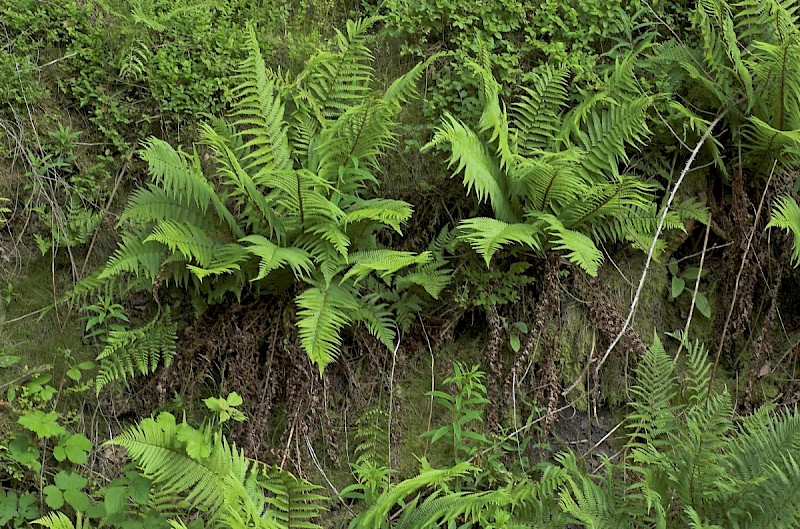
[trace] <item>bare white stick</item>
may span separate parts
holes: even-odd
[[[716,117],[708,127],[694,148],[671,192],[663,211],[660,217],[657,229],[649,249],[648,254],[637,289],[628,314],[623,327],[607,349],[605,353],[599,360],[594,372],[599,373],[600,369],[613,349],[617,345],[628,328],[633,319],[652,259],[657,242],[661,234],[667,214],[681,184],[692,165],[701,147],[711,135],[711,132],[724,116],[728,112],[725,110]]]

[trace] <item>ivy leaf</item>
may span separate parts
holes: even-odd
[[[38,438],[47,438],[64,434],[66,431],[58,422],[58,412],[45,413],[39,409],[20,417],[17,422],[22,426],[36,434]]]
[[[710,304],[707,298],[703,293],[698,291],[695,304],[700,313],[707,318],[711,318],[711,314],[712,312]]]
[[[55,509],[59,509],[64,506],[65,501],[61,489],[54,485],[47,485],[43,490],[45,497],[44,501],[50,508]]]
[[[125,506],[125,501],[128,496],[128,487],[110,487],[105,490],[104,501],[105,509],[108,514],[114,514],[122,511]]]
[[[686,281],[682,278],[677,276],[673,276],[672,278],[671,293],[672,299],[677,298],[683,291],[685,287]]]
[[[68,489],[63,492],[64,499],[74,510],[83,512],[87,510],[91,503],[87,495],[80,491],[75,489]]]
[[[196,429],[186,424],[183,424],[178,427],[177,436],[178,440],[185,443],[186,453],[192,458],[196,460],[201,460],[206,458],[210,455],[212,447],[210,443],[204,434]]]
[[[93,446],[90,440],[82,434],[72,434],[66,441],[63,446],[64,454],[67,459],[73,463],[78,464],[86,464],[88,459],[87,454],[91,451]],[[63,445],[60,445],[55,448],[58,448]],[[63,459],[59,459],[59,461],[63,461]]]

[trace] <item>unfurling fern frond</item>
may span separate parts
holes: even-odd
[[[536,224],[525,224],[521,223],[511,224],[495,219],[482,217],[463,220],[459,226],[459,239],[469,243],[475,251],[482,255],[488,267],[494,254],[504,246],[510,244],[523,244],[535,249],[541,249],[539,238],[541,231],[541,226]]]
[[[790,232],[793,237],[793,243],[792,260],[795,266],[800,266],[800,206],[795,199],[787,195],[785,195],[777,198],[773,206],[773,210],[770,222],[768,223],[767,228],[776,227],[784,229]]]
[[[107,385],[116,381],[125,382],[139,373],[144,375],[152,373],[162,364],[168,366],[176,353],[177,325],[172,321],[168,310],[161,317],[157,317],[147,324],[141,327],[129,330],[109,330],[106,346],[96,359],[100,362],[100,367],[95,380],[95,386],[98,393]]]
[[[333,284],[325,286],[315,286],[307,289],[297,296],[296,303],[299,308],[297,323],[301,344],[313,363],[317,365],[321,373],[328,364],[334,360],[341,342],[341,330],[352,321],[352,313],[358,309],[358,302],[351,292],[345,287]]]

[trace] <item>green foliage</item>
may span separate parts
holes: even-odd
[[[169,365],[176,352],[177,324],[172,320],[168,309],[162,315],[158,315],[152,321],[136,329],[109,330],[104,348],[96,359],[100,364],[98,373],[95,379],[95,388],[98,393],[109,383],[117,381],[125,382],[138,373],[145,375],[153,372],[161,365]]]
[[[604,258],[594,242],[629,242],[639,248],[645,248],[656,228],[657,213],[653,207],[655,185],[620,170],[621,164],[629,161],[628,151],[643,144],[649,135],[645,111],[651,101],[631,88],[630,56],[606,80],[611,89],[564,113],[568,72],[547,67],[532,78],[531,87],[510,114],[499,97],[500,87],[485,65],[470,64],[483,80],[484,107],[477,133],[452,116],[447,115],[426,149],[441,146],[451,149],[450,162],[457,174],[464,172],[464,186],[492,208],[495,218],[480,217],[462,221],[460,238],[467,242],[489,262],[504,245],[521,244],[537,250],[564,251],[566,258],[594,276]],[[679,215],[672,213],[668,216],[668,227],[683,229]]]
[[[334,51],[320,52],[292,83],[266,68],[254,31],[247,34],[248,55],[237,78],[231,124],[216,119],[202,127],[203,144],[214,154],[216,172],[211,179],[204,175],[199,155],[182,152],[155,138],[149,139],[142,154],[154,182],[134,192],[121,218],[127,229],[118,248],[98,278],[105,281],[127,276],[153,285],[163,281],[192,289],[202,302],[215,303],[230,293],[238,297],[250,283],[256,290],[277,291],[297,285],[298,326],[301,344],[320,371],[336,357],[344,327],[358,321],[390,349],[394,345],[395,331],[391,313],[381,296],[392,296],[392,281],[401,269],[411,268],[417,274],[412,281],[436,293],[441,290],[442,278],[425,274],[432,257],[428,251],[419,255],[382,248],[376,235],[387,227],[398,232],[413,210],[406,202],[365,196],[376,183],[377,157],[391,144],[393,119],[403,102],[412,96],[425,64],[419,65],[392,83],[382,96],[368,89],[373,73],[365,33],[371,21],[348,22],[346,34],[338,32]],[[384,283],[364,281],[370,274]],[[291,271],[295,281],[287,280],[286,271]],[[394,290],[394,294],[407,290],[407,285]]]
[[[319,503],[323,498],[315,492],[318,488],[287,473],[247,458],[218,431],[209,426],[196,430],[185,423],[178,423],[172,414],[162,413],[155,419],[145,419],[108,443],[126,448],[129,454],[156,488],[152,501],[160,505],[178,504],[194,511],[206,520],[207,527],[228,527],[234,529],[254,526],[273,529],[316,528],[312,520],[319,515]],[[198,452],[194,444],[198,437],[204,439],[210,450]],[[196,435],[180,434],[184,430]]]
[[[792,197],[788,196],[781,196],[775,202],[773,208],[772,216],[767,228],[776,227],[785,229],[793,235],[793,243],[792,260],[795,266],[800,266],[800,207]]]
[[[702,276],[698,267],[688,267],[681,271],[679,269],[677,260],[673,257],[668,264],[669,271],[672,276],[671,281],[670,296],[673,300],[685,294],[685,297],[691,298],[694,294],[696,284],[701,278],[707,274],[707,270],[703,271]],[[711,318],[711,307],[707,296],[698,288],[696,296],[696,307],[703,316],[707,318]]]
[[[453,385],[455,392],[454,396],[438,390],[426,393],[433,398],[435,403],[448,411],[452,422],[434,430],[423,433],[422,437],[430,437],[432,443],[445,439],[450,445],[453,455],[454,462],[468,461],[479,449],[485,447],[488,441],[483,435],[476,431],[474,423],[482,423],[484,406],[489,402],[486,396],[486,388],[482,381],[486,373],[480,371],[477,365],[468,368],[457,361],[453,366],[454,375],[444,380],[444,384]]]

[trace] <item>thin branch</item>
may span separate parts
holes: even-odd
[[[631,323],[635,313],[655,249],[671,205],[685,177],[689,171],[697,155],[715,127],[727,113],[727,109],[723,111],[711,122],[693,150],[671,192],[661,215],[657,229],[649,249],[648,254],[636,292],[627,317],[622,328],[598,362],[595,370],[597,374],[605,361],[627,330]]]

